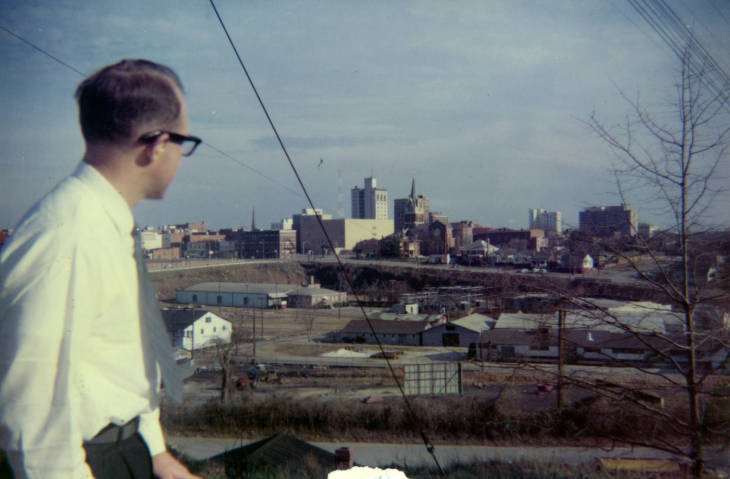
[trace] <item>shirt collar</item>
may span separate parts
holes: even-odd
[[[129,206],[122,196],[105,177],[92,166],[82,160],[72,175],[94,191],[100,198],[100,204],[105,210],[110,217],[121,234],[127,235],[132,233],[134,226],[134,219],[131,210]]]

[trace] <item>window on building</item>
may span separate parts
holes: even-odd
[[[223,296],[219,295],[217,297],[217,304],[220,305],[222,304],[222,297]]]
[[[210,316],[208,316],[205,318],[205,322],[207,323],[211,323],[212,319]]]
[[[244,297],[243,299],[243,303],[244,305],[248,305],[248,297]]]
[[[201,328],[200,333],[200,334],[204,334],[204,328]]]
[[[213,333],[215,333],[217,328],[215,327],[213,327]]]
[[[227,326],[223,325],[225,326],[222,326],[222,331],[226,331],[227,330]]]
[[[198,297],[195,293],[192,298],[192,302],[194,303],[198,303]]]

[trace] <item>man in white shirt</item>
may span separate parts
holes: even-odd
[[[156,302],[141,264],[135,260],[134,223],[131,208],[142,199],[161,199],[178,168],[182,156],[190,155],[201,140],[189,135],[186,105],[179,79],[171,69],[145,60],[125,60],[100,70],[81,82],[76,92],[81,127],[87,147],[78,169],[26,213],[0,252],[0,448],[4,449],[17,479],[140,478],[182,479],[195,477],[167,451],[159,422],[159,391],[162,378],[168,395],[180,397],[181,385],[174,377],[174,363]]]

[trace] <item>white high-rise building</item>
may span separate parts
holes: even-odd
[[[560,211],[551,212],[541,208],[539,209],[529,209],[529,229],[541,229],[558,233],[558,234],[562,233],[562,215]]]
[[[376,178],[372,177],[364,178],[364,188],[352,187],[351,194],[352,218],[369,219],[388,219],[388,194],[387,189],[377,187],[377,183]]]

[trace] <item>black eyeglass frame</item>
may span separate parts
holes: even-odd
[[[202,141],[203,140],[195,136],[186,135],[164,130],[157,130],[152,132],[146,133],[141,136],[138,141],[145,143],[152,143],[160,136],[167,133],[169,137],[169,141],[181,145],[187,141],[195,143],[186,154],[184,151],[182,156],[187,157],[193,154],[193,153]]]

